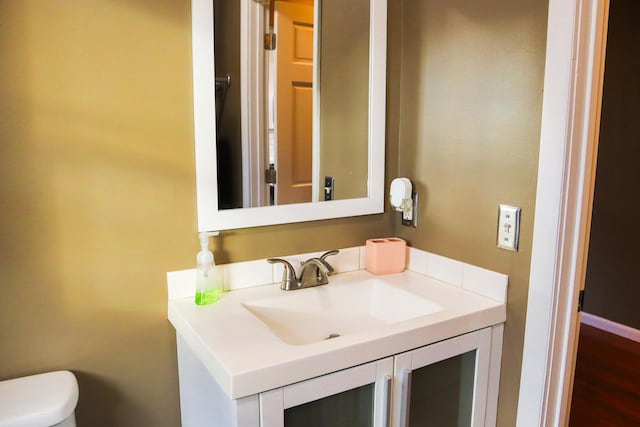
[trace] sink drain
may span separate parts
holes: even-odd
[[[326,340],[339,337],[340,335],[341,334],[337,334],[333,333],[331,334],[324,339]]]

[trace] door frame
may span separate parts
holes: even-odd
[[[568,424],[579,324],[578,301],[579,291],[583,288],[588,248],[596,163],[600,112],[602,92],[608,11],[608,0],[549,0],[546,61],[537,190],[528,302],[517,419],[517,426],[559,426]]]
[[[267,138],[265,130],[266,113],[265,108],[265,56],[263,44],[264,23],[265,19],[262,5],[252,0],[240,0],[240,66],[241,118],[242,168],[243,208],[265,206],[269,199],[263,177],[267,163],[266,156],[266,150]]]

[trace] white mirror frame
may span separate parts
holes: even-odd
[[[386,86],[387,0],[370,0],[369,94],[369,106],[368,135],[369,141],[368,164],[368,197],[361,198],[249,208],[218,210],[217,164],[216,159],[215,93],[213,0],[192,0],[192,37],[195,145],[198,231],[213,231],[298,222],[380,213],[384,211],[384,193]]]

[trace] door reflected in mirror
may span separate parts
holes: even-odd
[[[288,1],[214,0],[215,101],[218,210],[361,198],[369,197],[369,140],[370,0],[292,0]],[[270,50],[264,34],[275,34],[275,49]]]

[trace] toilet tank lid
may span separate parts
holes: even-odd
[[[72,414],[75,409],[78,399],[78,385],[75,377],[70,371],[58,371],[8,380],[0,382],[0,427],[46,427],[54,425],[62,421]]]

